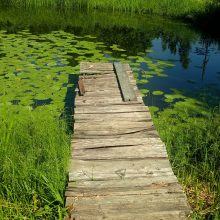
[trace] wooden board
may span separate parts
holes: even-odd
[[[129,160],[129,158],[121,160],[112,159],[110,160],[89,160],[89,161],[81,159],[71,159],[70,168],[74,168],[74,172],[69,173],[69,181],[83,180],[81,179],[88,180],[110,180],[130,179],[143,178],[143,177],[147,178],[159,176],[173,176],[172,170],[168,160],[163,158],[163,159],[156,158],[142,159]]]
[[[135,147],[143,144],[147,147],[150,146],[159,145],[164,147],[164,143],[162,142],[160,138],[132,138],[117,139],[113,138],[111,139],[86,139],[88,140],[80,139],[73,139],[72,142],[72,147],[76,149],[91,148],[89,149],[98,148],[109,148],[129,146],[133,146]]]
[[[83,96],[85,94],[85,90],[84,83],[82,78],[80,78],[78,82],[79,94]]]
[[[114,66],[116,73],[119,84],[123,98],[123,100],[127,102],[128,101],[133,101],[137,100],[136,94],[135,93],[132,87],[131,87],[129,79],[127,74],[124,69],[122,64],[114,62]]]
[[[187,219],[190,211],[184,192],[172,170],[168,157],[164,143],[160,139],[152,120],[148,107],[144,105],[142,98],[138,89],[129,64],[115,64],[115,68],[112,63],[81,63],[81,74],[80,79],[83,79],[84,91],[83,96],[76,95],[75,99],[74,120],[74,134],[71,143],[71,155],[69,169],[69,180],[65,191],[66,203],[69,215],[64,220],[80,219],[91,220],[107,219],[110,220],[150,220],[154,219],[158,220]],[[113,72],[117,69],[117,73]]]
[[[109,113],[121,113],[138,112],[149,112],[149,108],[145,106],[139,105],[114,105],[110,106],[87,106],[85,107],[79,106],[76,108],[75,109],[75,113],[87,114],[88,113],[101,113],[99,114],[104,113],[102,114]]]

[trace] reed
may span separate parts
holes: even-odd
[[[141,13],[147,13],[164,15],[173,16],[181,16],[188,15],[194,13],[198,14],[204,13],[208,4],[212,3],[212,0],[183,0],[181,1],[175,0],[118,0],[120,1],[114,0],[110,0],[112,1],[106,0],[5,0],[0,0],[0,4],[5,6],[26,7],[59,7],[74,8],[91,10],[96,9],[112,11],[134,12]]]

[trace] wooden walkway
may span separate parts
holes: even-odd
[[[74,134],[72,142],[72,155],[69,170],[69,181],[66,190],[66,205],[69,210],[69,216],[65,219],[80,219],[91,220],[108,219],[131,220],[137,219],[150,220],[157,220],[186,219],[190,212],[186,197],[173,172],[170,165],[165,147],[154,127],[148,107],[145,106],[138,90],[129,65],[127,64],[115,64],[115,69],[112,63],[81,63],[81,74],[79,82],[80,95],[77,95],[75,100],[74,129]]]

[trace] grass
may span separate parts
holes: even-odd
[[[194,104],[189,105],[185,102],[176,103],[173,108],[168,108],[154,115],[154,121],[161,137],[166,144],[169,156],[175,173],[184,186],[189,202],[193,210],[192,219],[212,219],[216,220],[220,218],[220,146],[220,112],[219,108],[212,110],[204,110],[193,108]]]
[[[110,1],[106,0],[0,0],[0,7],[13,7],[25,9],[36,8],[52,8],[60,11],[68,9],[76,9],[85,12],[85,10],[92,12],[95,10],[111,12],[124,12],[128,13],[133,14],[137,13],[141,15],[146,14],[162,15],[163,16],[179,18],[189,22],[200,28],[202,30],[207,34],[206,32],[210,32],[214,36],[219,36],[219,27],[218,23],[220,12],[220,0],[181,0],[183,1],[175,0],[119,0],[121,1],[113,0]]]
[[[33,111],[27,107],[8,105],[0,105],[0,162],[0,219],[62,219],[65,212],[64,203],[63,192],[66,184],[67,168],[69,157],[69,136],[67,132],[67,127],[65,121],[57,116],[57,113],[45,107],[40,107]]]
[[[65,186],[67,161],[69,157],[69,137],[66,124],[55,112],[45,106],[39,107],[33,111],[28,108],[16,106],[0,105],[0,162],[0,219],[62,219],[65,211],[63,201],[63,191]],[[214,219],[219,219],[220,190],[219,185],[220,180],[219,175],[219,144],[220,127],[219,112],[216,110],[212,112],[197,108],[197,112],[191,108],[192,104],[185,106],[180,103],[171,109],[164,110],[155,116],[155,122],[162,138],[166,143],[175,172],[185,187],[190,203],[194,210],[193,217],[199,219],[203,218]],[[78,19],[72,19],[72,13],[68,17],[62,14],[57,16],[55,9],[51,14],[44,13],[32,15],[32,11],[26,14],[22,13],[19,14],[12,10],[9,15],[8,11],[1,13],[1,25],[8,27],[10,33],[16,33],[17,28],[23,30],[22,22],[36,32],[40,31],[34,26],[46,26],[48,32],[54,29],[61,29],[69,27],[90,27],[90,31],[109,40],[109,45],[113,45],[116,40],[121,44],[126,41],[120,35],[124,29],[116,29],[115,24],[129,27],[130,32],[125,29],[125,33],[129,40],[128,46],[131,50],[131,42],[135,42],[135,48],[144,50],[145,41],[137,47],[136,41],[141,43],[140,39],[147,39],[143,32],[152,34],[151,39],[161,36],[161,25],[165,41],[167,35],[173,42],[190,42],[189,39],[197,39],[198,35],[183,25],[178,25],[166,22],[160,22],[156,19],[156,29],[151,20],[147,21],[138,19],[145,16],[125,18],[115,14],[110,16],[103,13],[100,17],[94,13],[94,20],[87,16],[89,23],[85,22],[85,13]],[[14,95],[18,96],[18,90],[24,90],[24,85],[17,83],[13,77],[11,81],[7,80],[7,93],[9,94],[8,81],[12,86]],[[77,46],[64,41],[65,37],[61,40],[58,33],[58,37],[53,38],[54,42],[65,47],[67,51]],[[26,41],[22,38],[16,48],[23,46],[22,55],[28,53],[26,43],[34,42],[33,38]],[[94,45],[84,41],[84,50],[93,48],[94,55],[99,54],[98,58],[102,57],[103,51],[94,49]],[[54,88],[54,98],[62,103],[66,90],[62,92]],[[52,45],[46,41],[45,35],[42,42],[38,42],[37,49]],[[8,40],[8,45],[12,45],[19,37],[15,36]],[[52,88],[48,89],[48,83],[43,77],[41,82],[46,83],[44,91],[50,92]],[[97,29],[97,20],[100,20],[104,28]],[[39,83],[40,74],[36,72],[35,82]],[[155,63],[149,62],[148,65],[158,69]],[[155,91],[157,95],[162,95],[160,91]],[[42,89],[43,84],[35,89]],[[60,36],[68,36],[66,32]],[[63,96],[58,99],[55,95]],[[83,51],[81,46],[79,55]],[[7,68],[13,66],[6,64]],[[9,47],[9,52],[14,51]],[[51,5],[47,0],[47,6]],[[30,7],[30,3],[24,7]],[[17,59],[11,58],[16,61],[17,66]],[[49,18],[50,23],[46,22]],[[29,60],[25,58],[25,62]]]
[[[133,12],[142,13],[149,13],[172,16],[184,16],[193,13],[203,13],[206,9],[207,4],[212,3],[213,0],[184,0],[180,1],[176,0],[162,0],[164,1],[156,0],[110,0],[112,1],[104,0],[0,0],[2,5],[21,7],[57,7],[85,9],[91,10],[95,9],[115,11]]]

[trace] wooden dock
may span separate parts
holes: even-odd
[[[69,181],[65,192],[66,200],[66,205],[69,211],[69,216],[65,219],[80,219],[91,220],[108,219],[131,220],[157,220],[186,219],[190,212],[186,197],[173,172],[167,156],[166,148],[155,130],[149,110],[144,104],[129,65],[117,63],[113,64],[109,63],[81,63],[79,85],[79,94],[75,97],[74,130],[74,135],[72,141],[72,150],[71,161],[69,169]]]

